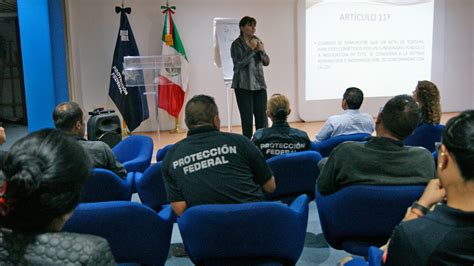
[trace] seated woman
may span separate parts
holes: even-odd
[[[404,140],[404,144],[410,146],[423,146],[431,152],[435,151],[434,143],[440,141],[443,128],[440,124],[441,115],[440,94],[436,85],[429,81],[423,80],[425,81],[419,81],[416,88],[413,92],[413,97],[420,106],[422,113],[422,121],[414,131],[412,135],[408,137]]]
[[[53,129],[45,129],[31,134],[17,141],[11,148],[0,171],[0,264],[15,265],[63,265],[67,264],[80,265],[114,265],[114,259],[108,244],[106,240],[96,236],[59,232],[64,224],[71,215],[79,201],[80,192],[90,170],[90,159],[82,148],[72,139]]]
[[[414,203],[407,213],[403,222],[395,228],[388,247],[386,265],[474,265],[474,259],[474,114],[474,109],[462,113],[448,122],[442,136],[442,143],[438,151],[438,165],[437,170],[438,178],[431,181],[427,186],[419,201]],[[439,203],[445,200],[445,203]]]
[[[307,150],[311,148],[311,142],[306,132],[293,128],[291,128],[287,122],[287,118],[291,111],[289,107],[289,102],[286,96],[279,94],[273,94],[267,104],[267,115],[272,121],[272,127],[258,129],[253,136],[252,140],[261,151],[265,158],[267,159],[277,155]]]

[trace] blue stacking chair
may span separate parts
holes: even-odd
[[[325,237],[330,246],[336,249],[342,249],[352,254],[366,256],[370,246],[380,246],[386,243],[396,225],[400,223],[404,216],[408,207],[416,200],[420,197],[424,190],[425,186],[421,185],[386,186],[364,185],[354,185],[343,188],[332,194],[323,196],[316,192],[316,202],[320,219],[322,230]]]
[[[360,258],[356,258],[343,265],[346,266],[381,266],[382,264],[383,251],[381,250],[377,247],[372,246],[369,248],[368,255],[368,259],[366,262],[364,259]]]
[[[196,265],[254,265],[258,264],[267,265],[295,265],[303,249],[308,219],[308,199],[306,195],[300,195],[290,206],[274,202],[261,202],[237,204],[219,204],[194,206],[185,211],[183,215],[177,219],[182,238],[189,257]]]
[[[142,203],[155,210],[158,211],[162,209],[164,205],[169,204],[166,197],[166,193],[163,180],[162,173],[162,161],[150,166],[143,174],[139,173],[136,173],[135,178],[135,186],[138,193],[140,199]]]
[[[328,157],[334,148],[339,144],[348,141],[356,141],[360,142],[365,141],[371,136],[371,134],[365,133],[354,133],[356,134],[351,134],[335,136],[328,139],[320,142],[318,143],[313,143],[311,149],[316,151],[320,153],[323,158]]]
[[[125,202],[117,201],[115,202],[83,203],[79,205],[72,216],[66,223],[62,230],[68,232],[96,235],[105,238],[108,242],[117,263],[135,263],[138,265],[164,265],[167,258],[170,246],[173,223],[175,217],[170,207],[166,207],[159,214],[149,208],[141,204],[133,202]]]
[[[143,173],[150,165],[153,152],[153,140],[147,136],[134,135],[126,138],[115,146],[112,150],[116,157],[117,161],[123,164],[127,172],[138,172]]]
[[[415,129],[413,133],[404,140],[404,144],[408,146],[421,146],[427,149],[431,152],[435,152],[435,147],[434,142],[440,142],[443,130],[444,130],[445,126],[440,124],[432,125],[434,124],[422,124]]]
[[[134,179],[135,173],[127,173],[126,179],[121,178],[113,172],[109,170],[100,168],[94,168],[92,171],[81,192],[81,202],[92,202],[115,201],[130,201],[132,193],[134,189]]]
[[[163,160],[166,154],[171,147],[173,147],[174,144],[169,144],[165,146],[157,151],[156,157],[156,161],[158,162]]]
[[[267,160],[267,163],[272,170],[275,178],[276,186],[276,190],[272,193],[266,195],[268,200],[280,200],[284,202],[291,202],[298,196],[302,194],[308,195],[310,201],[314,199],[315,192],[316,180],[319,175],[318,163],[322,158],[318,152],[312,151],[304,151],[279,155]]]

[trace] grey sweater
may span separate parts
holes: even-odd
[[[113,254],[106,239],[96,236],[81,234],[61,232],[53,233],[44,233],[36,235],[18,233],[2,227],[0,230],[0,263],[2,265],[115,265]]]
[[[427,149],[420,147],[405,147],[402,142],[396,141],[388,138],[378,137],[373,137],[366,142],[348,142],[340,144],[334,149],[323,168],[317,181],[318,190],[322,195],[330,194],[335,192],[343,187],[355,184],[366,185],[406,185],[425,184],[431,179],[435,177],[435,169],[434,160],[431,154]]]
[[[233,69],[234,73],[232,83],[232,88],[237,89],[243,89],[252,91],[266,89],[266,85],[263,70],[263,66],[268,66],[270,62],[269,56],[263,51],[252,50],[246,43],[243,37],[239,36],[231,45],[231,55],[233,62]]]

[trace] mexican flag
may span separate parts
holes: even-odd
[[[184,47],[173,19],[172,15],[174,12],[175,6],[169,6],[167,2],[166,6],[162,6],[164,17],[164,24],[162,38],[162,55],[177,55],[181,57],[181,68],[166,68],[161,70],[158,85],[158,107],[168,112],[172,116],[178,118],[180,112],[183,104],[189,81],[189,66]]]

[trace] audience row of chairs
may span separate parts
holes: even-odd
[[[420,197],[424,186],[350,186],[328,196],[322,196],[316,193],[316,199],[322,230],[327,241],[333,248],[341,249],[356,255],[367,256],[368,246],[378,246],[386,242],[392,230],[402,219],[406,209],[414,200]],[[150,238],[166,238],[167,233],[175,218],[168,215],[172,211],[167,204],[161,172],[162,161],[147,168],[143,174],[135,173],[135,187],[143,204],[122,202],[105,202],[86,204],[81,204],[77,213],[79,222],[74,215],[69,223],[77,223],[76,227],[64,227],[69,231],[95,234],[130,247],[125,235],[122,241],[106,236],[118,234],[123,230],[136,230],[134,225],[143,225],[141,213],[157,213],[162,227],[157,233],[149,233]],[[225,245],[218,241],[231,241],[254,238],[243,237],[242,230],[252,236],[257,233],[251,230],[261,227],[267,229],[272,220],[282,220],[285,224],[289,218],[280,213],[279,219],[270,219],[259,225],[261,218],[257,218],[259,211],[265,218],[270,216],[265,210],[269,202],[256,204],[218,205],[199,206],[191,208],[178,221],[193,214],[198,215],[202,212],[200,219],[209,219],[193,222],[197,231],[189,233],[191,240],[186,240],[187,237],[183,235],[187,251],[191,253],[189,246],[197,239],[205,239],[206,243],[212,238],[212,234],[202,235],[198,231],[211,232],[226,231],[228,235],[221,233],[214,235],[217,239],[211,244],[206,244],[207,256],[222,254],[221,258],[212,258],[217,264],[224,263],[223,259],[227,258],[228,253],[210,252],[214,250],[227,249],[238,257],[249,256],[248,251],[254,249],[259,242],[251,242],[236,253],[233,246],[229,244]],[[280,186],[280,191],[267,195],[269,200],[279,199],[290,204],[290,208],[302,203],[297,194],[304,194],[306,204],[315,194],[314,188],[317,175],[298,178],[299,174],[293,171],[288,172],[288,167],[283,167],[282,175],[275,174],[277,182]],[[269,164],[280,166],[277,161],[287,158],[294,165],[301,165],[298,159],[307,160],[308,167],[297,167],[303,169],[314,167],[312,171],[317,171],[317,162],[321,157],[315,151],[307,151],[282,155],[269,159]],[[203,248],[195,244],[195,255],[189,254],[194,263],[202,259]],[[146,232],[140,231],[135,234],[141,243],[133,246],[139,247],[148,242],[147,238],[138,237]],[[249,223],[249,229],[242,229],[242,221],[232,225],[233,219],[243,219]],[[108,222],[90,225],[86,221],[94,221],[98,219],[117,224],[107,227]],[[136,251],[126,251],[122,248],[113,247],[113,251],[122,254],[135,253]],[[301,188],[296,187],[294,183],[288,182],[293,178],[308,186]],[[117,218],[120,208],[115,206],[128,206],[121,215],[129,218]],[[264,261],[277,255],[268,253],[263,253],[259,246],[260,254],[265,254],[268,258],[257,258]],[[169,240],[163,245],[154,245],[167,252],[169,248]],[[96,184],[94,194],[109,193],[106,189],[101,191]],[[294,230],[298,227],[282,227],[275,231]],[[275,232],[264,230],[267,238],[275,236]],[[126,255],[127,259],[120,262],[135,261],[133,256]],[[109,171],[96,168],[97,172],[107,172],[111,175],[116,175]],[[271,203],[270,206],[287,206],[280,203]],[[291,249],[291,254],[301,254],[295,249]],[[297,174],[288,178],[284,176],[285,171],[290,175]],[[147,256],[138,256],[144,258],[138,262],[144,263]],[[102,219],[102,215],[116,217]],[[284,192],[285,185],[289,187],[288,192]],[[73,228],[83,227],[82,232]],[[258,211],[260,205],[266,207]],[[229,230],[229,228],[239,228],[239,230]],[[105,179],[98,177],[99,182]],[[299,243],[304,244],[304,238]],[[106,232],[99,233],[105,228]],[[291,201],[296,197],[298,201]],[[118,180],[122,181],[119,177],[115,176]],[[238,236],[231,234],[237,232]],[[267,243],[273,243],[273,239]],[[126,201],[130,200],[128,195]],[[140,211],[134,209],[145,209]],[[108,185],[104,183],[104,188]]]
[[[191,260],[197,264],[215,265],[244,264],[257,262],[275,265],[294,265],[302,253],[308,218],[308,199],[306,195],[301,195],[288,206],[282,203],[270,202],[263,202],[226,205],[222,204],[197,206],[189,209],[177,221],[187,252]],[[108,202],[81,203],[63,228],[63,231],[97,235],[107,239],[117,263],[134,263],[152,265],[164,265],[168,256],[175,217],[169,205],[157,212],[146,206],[135,202],[117,201]],[[247,240],[243,246],[241,239]]]
[[[298,259],[302,251],[308,218],[308,195],[300,195],[288,205],[272,202],[219,205],[200,205],[189,209],[177,221],[186,249],[191,260],[197,264],[204,262],[219,265],[226,265],[236,260],[242,263],[279,263],[283,265],[294,264]],[[421,196],[425,186],[371,186],[358,185],[345,188],[331,195],[323,196],[317,193],[315,197],[323,234],[331,247],[344,250],[354,255],[367,256],[370,246],[381,246],[388,240],[394,227],[401,221],[406,210],[412,202]],[[169,206],[163,206],[159,202],[154,209],[139,203],[118,201],[92,203],[82,203],[63,229],[66,231],[93,234],[107,238],[118,263],[133,262],[162,265],[166,260],[169,249],[172,229],[175,218]],[[245,238],[245,246],[241,243]]]
[[[126,179],[122,179],[110,170],[97,168],[93,170],[81,193],[81,202],[124,201],[130,201],[132,194],[137,192],[142,203],[157,211],[161,210],[163,205],[168,204],[161,170],[162,166],[162,161],[160,161],[148,167],[143,173],[137,172],[128,172]],[[314,200],[315,192],[316,180],[319,175],[318,163],[321,159],[321,155],[314,151],[305,151],[303,152],[285,154],[268,159],[267,161],[274,174],[276,182],[277,188],[273,193],[266,195],[268,200],[279,200],[286,203],[291,202],[298,196],[302,194],[307,194],[310,200]],[[295,168],[296,165],[300,166]]]
[[[151,138],[146,136],[135,135],[133,136],[129,136],[118,144],[112,149],[118,161],[122,163],[128,172],[138,172],[142,173],[150,166],[153,150],[153,142]],[[414,146],[421,146],[426,148],[431,152],[435,151],[434,143],[440,141],[444,125],[438,124],[434,125],[430,124],[424,124],[416,128],[415,133],[410,136],[404,141],[405,145]],[[311,149],[319,153],[323,158],[328,157],[333,149],[339,144],[346,141],[364,141],[371,135],[366,133],[357,133],[353,134],[343,135],[333,137],[327,140],[317,143],[312,143]],[[158,162],[163,160],[167,152],[174,144],[169,144],[157,151],[156,160]]]
[[[193,207],[177,220],[189,258],[196,264],[264,263],[295,264],[302,252],[308,217],[308,201],[316,200],[323,234],[331,247],[344,250],[354,255],[367,256],[370,246],[379,246],[386,243],[393,229],[403,218],[406,208],[423,193],[424,186],[350,186],[328,196],[322,196],[315,192],[315,184],[319,173],[318,162],[329,154],[336,145],[345,141],[365,141],[369,134],[353,134],[338,137],[313,145],[312,150],[281,155],[267,160],[275,175],[277,189],[274,193],[266,195],[268,200],[279,200],[290,205],[273,202],[265,202],[229,205],[206,205]],[[82,202],[63,230],[98,235],[108,239],[117,262],[163,265],[168,255],[173,224],[176,219],[167,201],[161,172],[162,160],[172,144],[166,146],[156,154],[157,163],[150,166],[153,144],[150,138],[141,136],[132,136],[114,147],[113,151],[129,172],[126,179],[122,179],[109,170],[95,168],[82,193]],[[137,192],[143,204],[130,202],[133,192]],[[246,239],[246,245],[242,245],[241,239]]]

